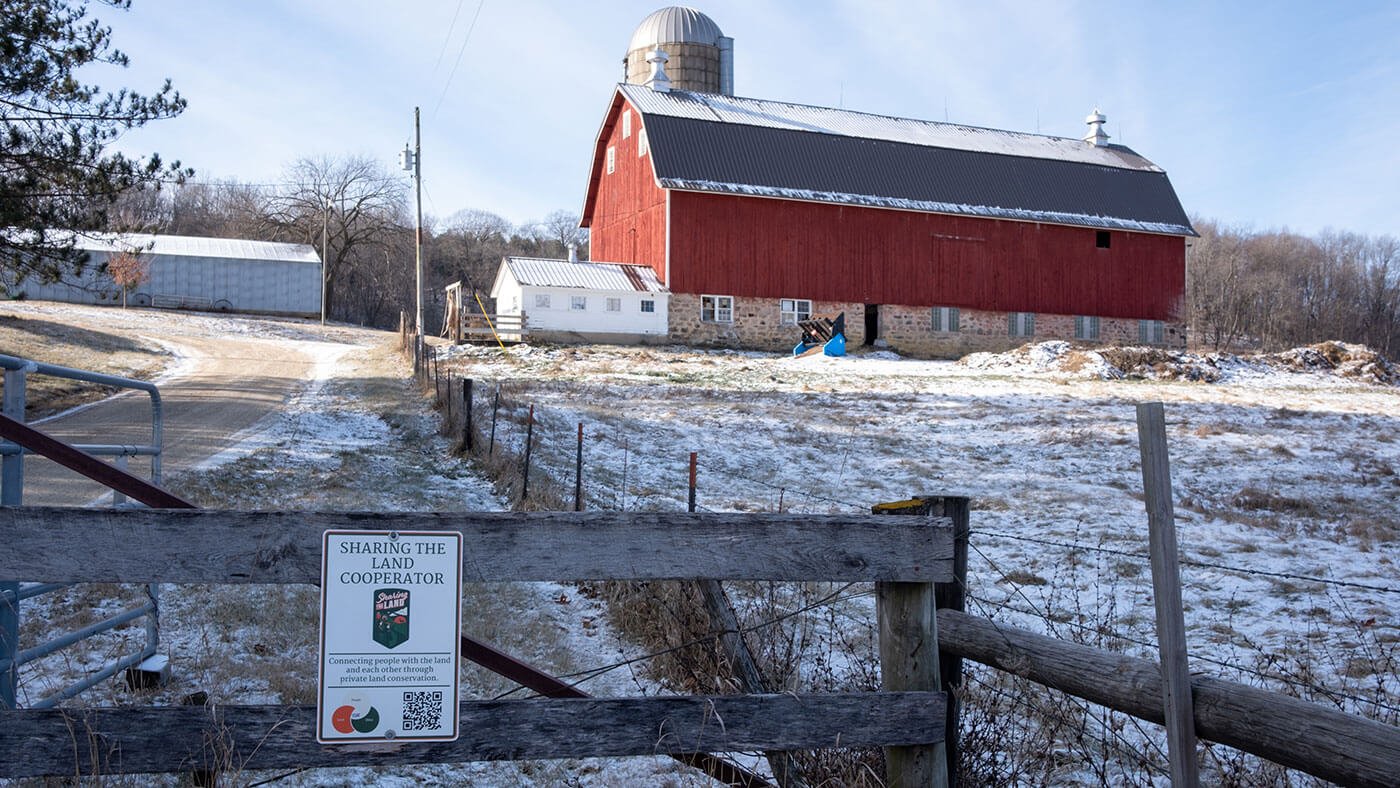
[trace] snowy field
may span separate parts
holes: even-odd
[[[1329,366],[1312,350],[1259,359],[1147,354],[1081,353],[1062,343],[1045,343],[1000,355],[979,354],[955,363],[907,360],[886,351],[835,359],[672,348],[513,348],[508,351],[467,346],[444,349],[456,374],[502,383],[505,423],[497,439],[518,447],[525,406],[535,405],[538,458],[572,491],[575,424],[586,425],[585,477],[591,508],[676,509],[685,507],[687,454],[699,452],[699,503],[716,511],[854,512],[916,494],[962,494],[972,498],[970,613],[1155,660],[1151,583],[1134,406],[1145,401],[1165,402],[1183,567],[1184,596],[1192,670],[1288,692],[1393,723],[1400,722],[1400,441],[1400,392],[1392,368],[1359,354]],[[1101,778],[1072,762],[1042,779],[1098,782]],[[1128,732],[1129,744],[1147,750],[1158,746],[1156,733]],[[855,620],[874,621],[869,596],[854,601]],[[832,661],[814,647],[807,668]]]
[[[961,363],[916,361],[881,352],[836,359],[670,348],[554,347],[443,347],[444,369],[478,379],[477,426],[489,424],[491,388],[502,385],[501,447],[519,450],[526,406],[536,406],[536,472],[572,494],[575,424],[586,425],[585,486],[590,509],[684,509],[688,452],[699,452],[699,504],[715,511],[855,512],[914,494],[968,495],[972,500],[971,613],[1152,659],[1155,647],[1134,405],[1147,400],[1166,403],[1192,670],[1288,692],[1396,724],[1400,719],[1400,390],[1388,368],[1356,359],[1326,366],[1313,359],[1143,358],[1081,352],[1050,342],[1009,354],[973,356]],[[195,469],[168,469],[173,487],[204,505],[234,508],[489,510],[507,505],[475,467],[454,457],[386,334],[310,323],[29,304],[6,308],[61,315],[165,343],[178,375],[180,335],[204,333],[292,343],[316,360],[314,373],[281,415],[240,436],[240,446]],[[316,589],[164,586],[163,648],[175,659],[177,681],[155,694],[133,697],[114,683],[83,697],[84,704],[173,703],[199,689],[223,703],[314,703]],[[559,675],[582,678],[616,664],[581,686],[600,697],[664,691],[641,646],[620,633],[601,602],[571,585],[505,584],[467,588],[468,631]],[[664,757],[304,772],[273,784],[698,785],[704,780]],[[792,689],[835,687],[869,680],[873,606],[867,589],[854,588],[786,632]],[[1156,730],[1103,720],[1097,734],[1147,752],[1142,763],[1087,764],[1085,754],[1057,741],[1052,772],[1000,767],[1010,783],[1155,783]],[[23,607],[26,645],[134,594],[110,586],[83,586]],[[37,665],[21,679],[31,697],[111,656],[115,644],[98,642]],[[832,589],[802,588],[764,598],[762,589],[734,588],[742,616],[752,623],[826,596]],[[463,667],[464,697],[494,698],[511,687],[472,667]],[[280,776],[249,773],[237,783]]]

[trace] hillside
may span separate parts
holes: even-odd
[[[717,511],[853,512],[913,494],[958,494],[972,497],[971,613],[1138,656],[1153,656],[1152,604],[1132,405],[1149,399],[1166,402],[1193,670],[1291,693],[1395,724],[1400,719],[1400,518],[1392,503],[1400,494],[1400,387],[1321,366],[1264,359],[1215,359],[1213,383],[1171,372],[1206,364],[1200,357],[1159,359],[1133,368],[1128,350],[1095,351],[1099,360],[1067,347],[1040,345],[959,363],[915,361],[880,352],[831,360],[677,348],[555,347],[444,347],[444,369],[477,379],[477,426],[486,431],[496,384],[501,384],[500,451],[520,449],[526,408],[535,404],[537,483],[572,492],[576,424],[585,424],[585,490],[589,509],[684,509],[688,452],[699,452],[699,505]],[[452,457],[389,334],[338,329],[350,352],[329,353],[276,420],[200,468],[167,469],[176,490],[212,507],[285,509],[500,509],[508,504],[476,465]],[[315,590],[167,586],[162,634],[177,664],[177,681],[154,695],[134,698],[114,684],[83,697],[84,703],[174,703],[197,689],[224,703],[309,702],[315,679]],[[976,669],[970,675],[964,732],[971,773],[996,784],[1147,784],[1162,778],[1157,730]],[[593,589],[548,583],[469,588],[467,629],[555,673],[591,677],[582,687],[600,696],[660,692],[675,678],[637,621],[618,616]],[[730,589],[747,624],[784,620],[753,645],[785,687],[822,691],[871,681],[874,616],[868,588],[744,586]],[[302,772],[283,785],[472,780],[494,784],[701,784],[702,780],[664,758]],[[87,587],[23,605],[26,638],[76,625],[122,596],[113,587]],[[105,319],[114,335],[210,331],[203,316],[93,310],[84,319]],[[28,693],[83,672],[116,646],[110,638],[34,666],[21,678]],[[1216,746],[1205,767],[1213,783],[1299,782]],[[218,323],[267,341],[307,342],[309,327],[252,319]],[[473,668],[462,684],[467,697],[495,697],[510,686]],[[71,308],[26,305],[16,313],[26,321]],[[666,628],[664,615],[643,624]]]

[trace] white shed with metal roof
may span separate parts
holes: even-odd
[[[126,296],[129,305],[307,316],[321,313],[321,259],[310,245],[217,238],[140,234],[76,235],[75,246],[90,256],[81,274],[56,283],[41,283],[30,279],[11,286],[12,292],[22,292],[26,298],[92,304],[121,304],[121,290],[104,270],[108,260],[122,253],[131,253],[148,266],[146,279]]]
[[[649,266],[518,257],[506,257],[502,261],[491,291],[501,315],[524,315],[529,336],[542,336],[548,339],[572,339],[614,341],[665,337],[667,333],[669,292]]]

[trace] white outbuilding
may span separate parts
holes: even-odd
[[[42,283],[32,279],[7,284],[11,292],[30,299],[92,304],[122,304],[122,292],[106,269],[107,262],[121,253],[133,254],[146,268],[145,279],[126,295],[127,305],[285,315],[319,316],[321,307],[321,259],[311,245],[185,236],[138,234],[77,235],[75,245],[90,256],[81,274],[56,283]]]
[[[590,341],[627,342],[664,340],[667,335],[669,292],[649,266],[518,257],[505,257],[498,270],[491,292],[500,315],[523,316],[529,336],[558,341]]]

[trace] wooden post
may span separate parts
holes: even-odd
[[[447,427],[446,433],[450,435],[453,424],[452,413],[452,386],[453,382],[450,368],[447,373],[447,381],[446,394],[444,398],[445,401],[446,415],[445,423]]]
[[[492,414],[490,437],[490,441],[488,451],[488,457],[492,456],[494,452],[494,447],[497,425],[498,414],[500,402],[500,387],[498,383],[495,391],[493,403]]]
[[[1187,657],[1169,462],[1167,448],[1163,404],[1156,402],[1136,405],[1146,509],[1148,514],[1150,551],[1160,657],[1163,679],[1165,723],[1172,783],[1175,788],[1194,788],[1199,782],[1190,676]]]
[[[934,588],[936,608],[964,612],[966,604],[968,546],[970,531],[970,500],[966,497],[924,497],[930,504],[929,515],[950,517],[954,528],[954,581],[950,583],[936,583]],[[948,694],[945,724],[949,787],[957,788],[960,763],[960,751],[958,737],[963,666],[962,659],[946,650],[940,640],[939,661],[941,686]]]
[[[529,406],[527,418],[527,432],[525,440],[523,463],[523,472],[521,502],[524,502],[528,497],[529,478],[531,453],[534,419],[533,418],[533,404]]]
[[[583,428],[583,422],[578,423],[575,481],[574,504],[574,511],[583,511],[582,491],[583,441],[584,437]]]
[[[473,379],[467,377],[464,381],[463,395],[465,418],[463,444],[468,452],[472,452],[474,439],[473,434]]]
[[[882,691],[940,691],[941,685],[934,583],[876,582],[876,595]],[[946,741],[931,745],[885,747],[887,784],[893,788],[911,788],[915,786],[948,786],[949,768]],[[926,501],[915,499],[897,504],[883,504],[871,508],[875,514],[928,515],[931,508]],[[948,730],[944,737],[954,735]]]

